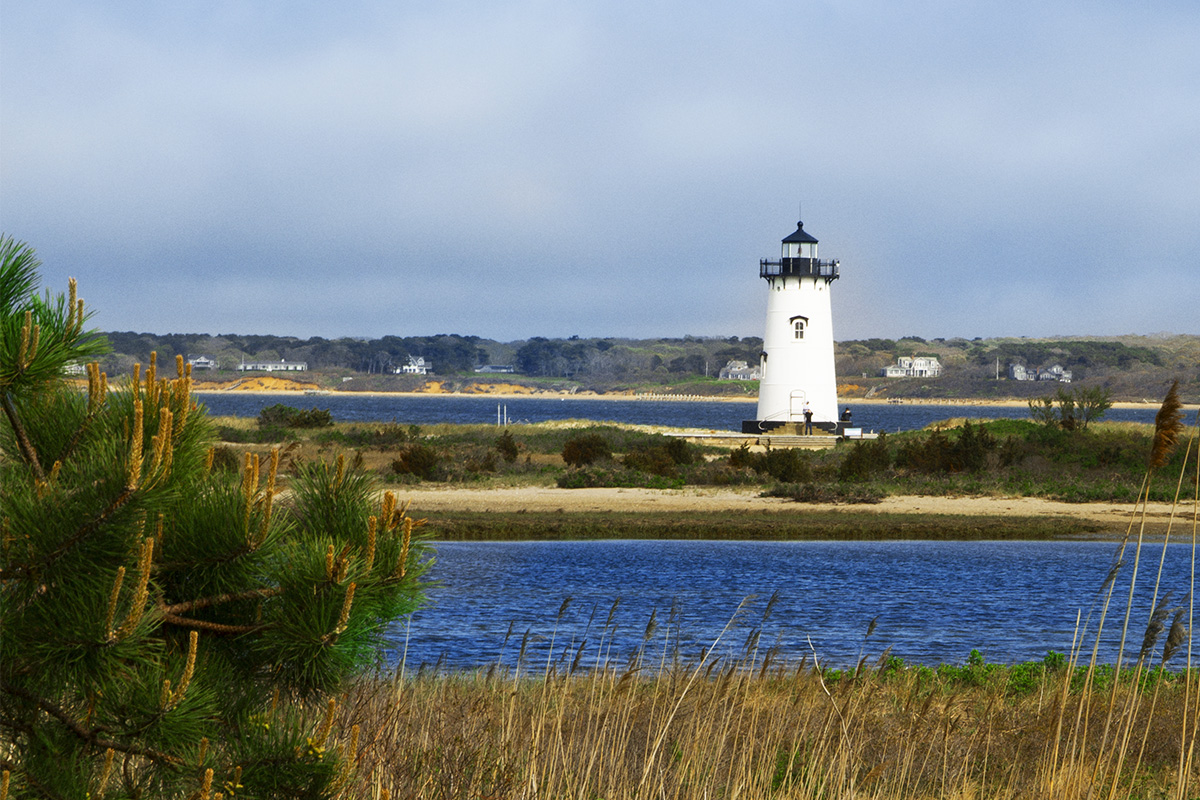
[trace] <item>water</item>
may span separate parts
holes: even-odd
[[[847,666],[890,647],[892,654],[918,664],[962,663],[974,647],[989,660],[1008,663],[1041,658],[1049,650],[1070,651],[1077,611],[1091,609],[1111,562],[1114,544],[1091,542],[746,542],[623,541],[438,543],[431,606],[415,614],[410,627],[393,630],[391,657],[398,658],[407,638],[407,664],[470,668],[499,663],[514,666],[525,638],[527,663],[543,669],[547,658],[570,663],[582,644],[581,664],[624,663],[641,647],[648,620],[656,612],[659,629],[646,646],[652,660],[665,651],[690,659],[719,638],[717,653],[736,657],[753,631],[761,630],[759,652],[777,646],[781,657],[796,661],[815,652],[823,663]],[[734,402],[353,395],[288,396],[212,392],[201,396],[212,414],[252,417],[273,403],[330,410],[336,421],[396,421],[404,424],[495,423],[499,404],[515,424],[572,418],[735,431],[754,413],[755,404]],[[909,431],[949,417],[1028,418],[1026,407],[961,405],[851,405],[856,424],[868,430]],[[1163,586],[1181,597],[1187,592],[1186,547],[1170,547],[1170,580]],[[1110,410],[1105,419],[1153,423],[1156,407]],[[1139,647],[1151,605],[1144,589],[1131,631],[1132,648]],[[1110,620],[1101,658],[1114,660],[1119,623]],[[723,635],[722,630],[748,595],[757,595]],[[765,623],[762,618],[769,597],[778,590],[780,598]],[[878,616],[877,630],[864,642],[869,622]],[[558,611],[568,596],[572,600],[555,627]]]
[[[501,400],[489,397],[382,395],[367,396],[348,394],[287,396],[241,393],[201,393],[200,398],[212,414],[255,418],[262,408],[281,402],[294,407],[328,409],[335,420],[347,422],[374,422],[395,421],[405,424],[429,425],[441,423],[482,424],[496,423],[498,406],[506,409],[510,423],[531,423],[565,419],[577,419],[735,431],[740,431],[742,421],[753,417],[757,406],[750,402],[520,398]],[[936,421],[954,417],[1028,419],[1028,408],[1007,406],[850,404],[856,426],[869,430],[891,432],[918,429]],[[1157,407],[1109,410],[1104,419],[1122,421],[1153,422]]]
[[[648,660],[656,665],[664,647],[689,661],[717,640],[716,653],[736,658],[755,629],[761,630],[759,651],[776,646],[780,657],[795,661],[815,653],[824,664],[850,666],[864,654],[876,659],[885,649],[913,664],[963,663],[974,647],[991,662],[1011,663],[1042,658],[1048,650],[1070,652],[1077,611],[1092,610],[1117,548],[1116,543],[1071,541],[1007,542],[878,541],[872,542],[614,541],[439,543],[432,577],[442,583],[429,594],[434,602],[392,633],[394,659],[407,643],[407,664],[468,668],[500,663],[515,667],[522,640],[528,631],[526,664],[540,671],[549,658],[570,665],[582,644],[581,664],[625,664],[638,650],[652,612],[657,614],[658,631],[650,638]],[[1144,558],[1129,649],[1139,649],[1149,614],[1149,598],[1161,545]],[[1188,591],[1190,546],[1170,545],[1162,591],[1172,590],[1178,602]],[[1100,659],[1112,663],[1119,637],[1120,614],[1110,613]],[[1124,606],[1129,572],[1118,578],[1115,606]],[[773,592],[779,598],[766,621],[763,614]],[[738,615],[738,606],[749,594],[758,596]],[[879,618],[873,636],[863,640],[871,620]],[[566,597],[572,600],[556,626],[556,617]],[[722,635],[722,627],[736,616],[733,626]],[[605,625],[616,602],[612,625]]]

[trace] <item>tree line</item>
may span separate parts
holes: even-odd
[[[232,370],[242,361],[283,360],[307,363],[310,370],[339,370],[384,374],[396,371],[412,357],[422,357],[438,375],[469,374],[482,365],[511,366],[515,372],[530,377],[616,379],[638,378],[654,374],[716,376],[730,359],[757,363],[763,342],[759,337],[694,337],[647,339],[534,337],[507,343],[468,335],[447,334],[409,337],[387,336],[375,339],[295,337],[260,335],[157,334],[126,332],[104,333],[113,351],[101,365],[114,375],[136,362],[147,362],[152,351],[162,358],[207,356],[216,360],[221,369]]]

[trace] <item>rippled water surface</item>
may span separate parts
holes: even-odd
[[[740,431],[742,420],[754,417],[756,405],[750,402],[517,398],[499,401],[489,397],[319,395],[287,396],[227,392],[199,394],[201,400],[212,414],[254,417],[265,407],[282,402],[296,408],[327,408],[338,422],[396,421],[405,424],[495,424],[498,409],[514,424],[566,419],[576,419]],[[951,417],[991,418],[1028,418],[1026,407],[958,405],[902,405],[878,404],[856,406],[850,403],[856,424],[867,430],[897,431],[919,429],[933,422]],[[1152,422],[1158,408],[1110,409],[1105,419]]]
[[[944,542],[922,541],[832,542],[612,541],[439,543],[432,576],[442,582],[431,594],[433,604],[415,615],[410,625],[392,631],[398,652],[407,644],[408,666],[439,662],[451,667],[473,667],[499,662],[514,665],[524,638],[528,663],[544,666],[547,659],[572,661],[582,646],[581,662],[624,662],[640,648],[652,613],[658,628],[646,646],[653,659],[666,647],[690,659],[718,639],[718,652],[737,656],[755,630],[760,630],[759,650],[776,647],[782,657],[796,660],[815,651],[823,662],[848,665],[865,655],[877,658],[885,648],[908,661],[928,664],[962,663],[975,647],[990,661],[1011,662],[1042,658],[1048,650],[1070,651],[1077,610],[1087,616],[1110,569],[1117,544],[1104,542]],[[1149,596],[1161,546],[1155,545],[1149,566],[1144,560],[1131,638],[1140,647],[1149,612]],[[1189,547],[1171,545],[1162,589],[1181,599],[1187,591]],[[1119,633],[1110,613],[1101,659],[1113,661]],[[1128,568],[1117,581],[1121,607],[1128,590]],[[778,600],[764,621],[769,598],[778,591]],[[878,624],[869,639],[863,639],[873,618]],[[757,595],[738,614],[738,606],[750,595]],[[558,611],[569,596],[570,603],[556,623]]]

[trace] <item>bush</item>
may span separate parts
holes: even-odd
[[[997,442],[984,425],[971,423],[968,419],[953,440],[944,430],[932,430],[927,436],[908,439],[898,448],[895,461],[897,467],[928,473],[980,472],[987,466],[989,454],[997,449]]]
[[[751,470],[743,468],[733,468],[726,463],[716,462],[702,462],[691,466],[684,471],[684,479],[687,484],[696,485],[726,486],[758,484],[760,482],[756,474]]]
[[[266,464],[248,458],[239,472],[208,467],[229,458],[213,451],[209,420],[194,405],[181,357],[176,381],[159,381],[153,355],[143,380],[139,365],[127,389],[110,393],[93,363],[86,394],[58,380],[66,364],[96,354],[94,332],[84,333],[82,308],[64,299],[37,298],[31,251],[0,239],[0,390],[7,423],[0,423],[0,512],[6,544],[0,551],[0,724],[4,732],[2,762],[12,797],[207,797],[206,783],[236,787],[238,796],[269,798],[332,797],[340,792],[358,754],[349,750],[350,733],[334,727],[337,698],[379,652],[387,625],[420,605],[425,548],[390,494],[379,504],[372,482],[341,464],[303,468],[293,480],[289,504],[276,503],[278,453]]]
[[[519,448],[511,432],[506,429],[497,439],[495,445],[496,450],[505,461],[511,464],[515,462],[519,456]]]
[[[881,433],[878,438],[872,440],[856,442],[844,453],[837,470],[838,481],[862,481],[887,470],[892,463],[886,435]]]
[[[762,496],[786,498],[798,502],[819,503],[877,504],[886,496],[882,490],[872,487],[847,487],[834,484],[804,483],[802,484],[780,484],[764,492]]]
[[[309,428],[330,427],[334,424],[330,410],[314,409],[299,409],[282,404],[275,404],[261,410],[257,420],[259,428]]]
[[[624,457],[622,463],[628,468],[666,477],[676,477],[679,473],[678,467],[694,463],[695,457],[687,442],[679,438],[671,438],[663,442],[655,442],[638,446]]]
[[[598,461],[611,459],[612,453],[609,443],[603,436],[594,433],[574,436],[565,442],[562,452],[563,461],[570,466],[579,467],[590,465]]]
[[[225,445],[217,445],[212,448],[211,470],[219,470],[232,473],[236,473],[241,468],[241,460],[234,449]]]
[[[402,425],[393,421],[376,426],[365,427],[353,426],[341,433],[335,432],[328,432],[321,437],[329,437],[327,440],[340,442],[351,447],[362,448],[371,448],[383,451],[393,449],[406,443],[420,440],[421,430],[417,425]]]
[[[411,474],[423,480],[433,481],[439,479],[442,460],[441,455],[433,448],[419,443],[410,445],[402,450],[397,458],[393,460],[392,465],[393,472],[397,474]]]
[[[1029,401],[1028,405],[1032,419],[1040,424],[1051,427],[1059,427],[1065,430],[1085,430],[1090,422],[1101,419],[1112,405],[1110,392],[1106,389],[1077,387],[1071,390],[1059,388],[1053,396],[1048,396]]]
[[[610,469],[597,467],[573,470],[562,475],[556,481],[557,487],[566,489],[583,488],[638,488],[671,489],[681,488],[684,484],[682,478],[673,478],[626,469]]]
[[[758,471],[767,473],[776,480],[785,483],[798,483],[811,481],[813,476],[809,453],[795,449],[768,449],[762,456],[761,466]]]

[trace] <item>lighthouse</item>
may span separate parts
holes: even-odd
[[[768,290],[765,333],[760,361],[760,386],[756,420],[743,421],[743,433],[763,433],[778,429],[799,433],[804,431],[805,409],[811,410],[814,430],[836,431],[838,424],[838,409],[831,307],[831,285],[839,276],[839,261],[819,261],[817,239],[803,229],[803,222],[798,222],[796,231],[782,239],[779,261],[760,260],[760,277],[765,280]]]

